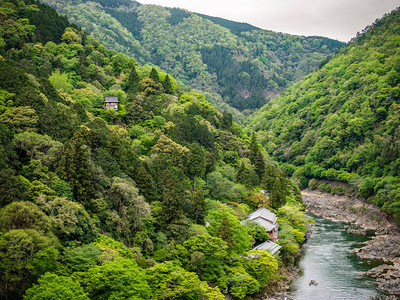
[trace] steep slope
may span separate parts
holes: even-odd
[[[286,162],[299,166],[304,165],[303,172],[309,178],[313,177],[321,179],[335,178],[353,183],[364,197],[375,195],[374,201],[400,218],[400,143],[400,10],[396,9],[367,28],[345,48],[344,48],[319,70],[313,73],[262,108],[252,119],[247,129],[257,131],[267,151],[282,163]]]
[[[239,298],[258,293],[272,279],[278,279],[278,259],[268,253],[251,251],[253,243],[265,242],[269,237],[265,229],[256,223],[240,223],[251,211],[261,206],[276,210],[280,218],[280,264],[292,264],[299,251],[307,226],[307,219],[303,213],[299,190],[269,158],[255,138],[246,136],[229,114],[221,114],[201,94],[184,91],[170,75],[139,64],[124,54],[106,48],[91,36],[80,30],[47,6],[33,0],[0,0],[0,298],[9,299],[187,299],[225,299],[223,292]],[[118,110],[102,108],[106,95],[119,98]],[[260,188],[269,190],[268,196],[261,193]]]
[[[178,9],[169,9],[152,5],[140,5],[136,2],[122,1],[116,5],[113,1],[103,1],[93,2],[70,0],[57,1],[53,0],[42,0],[91,33],[108,47],[134,55],[139,61],[150,62],[159,66],[184,83],[201,92],[221,109],[228,109],[224,103],[247,114],[262,106],[273,96],[318,67],[319,63],[342,46],[340,42],[320,37],[301,37],[261,30],[248,25],[200,15]],[[129,32],[129,39],[136,47],[128,45],[125,32]]]

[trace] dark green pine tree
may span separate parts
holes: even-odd
[[[265,172],[265,163],[264,158],[260,150],[256,154],[254,165],[255,172],[256,172],[260,179],[261,180]]]
[[[204,153],[201,147],[198,143],[193,143],[191,145],[187,160],[188,167],[188,171],[191,176],[193,176],[193,180],[194,190],[196,190],[196,176],[200,176],[204,173],[205,169],[205,164]]]
[[[215,232],[215,236],[219,237],[227,243],[229,249],[234,249],[235,244],[234,246],[233,234],[232,230],[228,217],[225,215],[223,215],[220,225],[216,228]]]
[[[196,224],[204,224],[204,220],[206,209],[206,204],[202,190],[195,190],[192,195],[192,203],[193,213]]]
[[[128,78],[125,89],[128,93],[137,93],[139,88],[139,83],[140,79],[139,75],[136,70],[135,66],[133,66]]]
[[[232,114],[225,111],[224,112],[221,121],[221,129],[229,131],[232,129]]]
[[[251,162],[254,167],[255,171],[259,177],[260,181],[262,178],[265,172],[265,163],[263,155],[258,146],[257,139],[255,133],[253,132],[251,139],[250,149],[249,158]]]
[[[159,83],[160,81],[158,71],[154,68],[153,67],[149,75],[149,78],[153,79],[155,83]]]
[[[162,177],[163,186],[162,199],[162,208],[163,220],[167,224],[172,222],[181,218],[184,213],[183,209],[184,205],[184,196],[180,190],[177,176],[172,172],[170,170],[166,170]]]
[[[65,143],[62,152],[57,172],[60,178],[70,183],[75,199],[84,204],[88,205],[90,199],[94,192],[92,179],[93,175],[90,164],[91,151],[90,146],[90,129],[84,126],[82,126],[80,130],[75,133],[71,140]]]
[[[173,90],[171,80],[168,74],[167,74],[164,81],[163,80],[162,85],[164,89],[165,93],[169,94],[173,94]]]
[[[256,160],[257,154],[259,152],[260,152],[258,145],[256,136],[254,132],[253,131],[251,138],[250,149],[249,158],[252,164],[254,165]]]
[[[246,186],[247,187],[253,187],[258,185],[260,181],[259,178],[258,174],[252,169],[250,169],[246,166],[244,162],[242,162],[239,166],[239,167],[236,174],[236,181]]]
[[[288,186],[290,185],[287,178],[284,175],[282,171],[280,171],[278,167],[270,164],[265,167],[265,172],[261,183],[261,187],[269,192],[269,196],[271,201],[271,204],[274,209],[277,209],[282,206],[286,203],[286,198],[289,194]]]
[[[239,166],[239,167],[236,174],[236,181],[239,183],[246,185],[247,179],[246,180],[247,174],[247,169],[243,161]]]
[[[150,202],[159,200],[158,198],[157,187],[154,181],[154,180],[143,164],[137,169],[135,176],[135,181],[140,193],[141,194],[145,197],[146,201]]]

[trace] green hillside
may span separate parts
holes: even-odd
[[[136,2],[120,1],[117,5],[114,1],[110,1],[42,0],[90,33],[108,47],[134,56],[138,61],[153,63],[169,73],[186,85],[202,93],[222,111],[226,110],[234,114],[235,119],[243,120],[242,111],[247,115],[264,105],[271,98],[318,67],[321,62],[344,44],[324,37],[302,37],[262,30],[247,24],[234,22],[218,18],[205,16],[174,8],[170,9],[152,5],[141,5]]]
[[[184,91],[173,76],[139,64],[132,58],[105,47],[90,35],[80,30],[47,6],[35,1],[0,0],[0,294],[2,299],[48,300],[89,299],[222,299],[226,293],[241,299],[262,292],[271,280],[282,280],[281,273],[299,254],[299,246],[304,240],[308,220],[303,213],[299,189],[271,160],[254,136],[249,139],[228,113],[222,114],[199,93]],[[251,221],[243,225],[239,222],[258,207],[267,207],[276,212],[279,218],[281,252],[275,255],[262,251],[252,251],[253,245],[269,239],[266,229]],[[106,96],[119,97],[118,111],[101,107]],[[260,192],[260,188],[269,191],[268,196]]]
[[[390,14],[375,22],[330,60],[319,70],[311,74],[262,108],[252,119],[248,127],[248,131],[255,130],[269,153],[285,166],[290,174],[297,170],[295,174],[303,180],[303,185],[307,185],[306,178],[333,179],[352,184],[364,198],[370,197],[373,202],[400,218],[400,40],[400,10],[396,9]]]

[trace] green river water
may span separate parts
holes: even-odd
[[[291,287],[291,293],[295,300],[312,300],[349,299],[359,300],[368,299],[372,296],[382,295],[383,293],[378,289],[374,279],[357,276],[357,272],[366,271],[377,265],[357,258],[355,254],[350,252],[354,248],[359,247],[360,242],[366,241],[366,237],[346,233],[343,223],[336,223],[314,216],[312,216],[316,223],[315,230],[307,242],[303,247],[299,265],[301,272],[298,277],[293,280]],[[309,285],[310,280],[314,280],[319,283],[317,286]]]

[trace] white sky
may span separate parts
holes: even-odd
[[[245,22],[261,28],[275,31],[307,36],[312,35],[318,35],[332,38],[347,42],[356,35],[357,31],[360,31],[373,22],[378,18],[382,17],[384,13],[388,13],[400,5],[400,0],[137,0],[143,4],[155,4],[167,7],[179,7],[190,11],[240,22]]]

